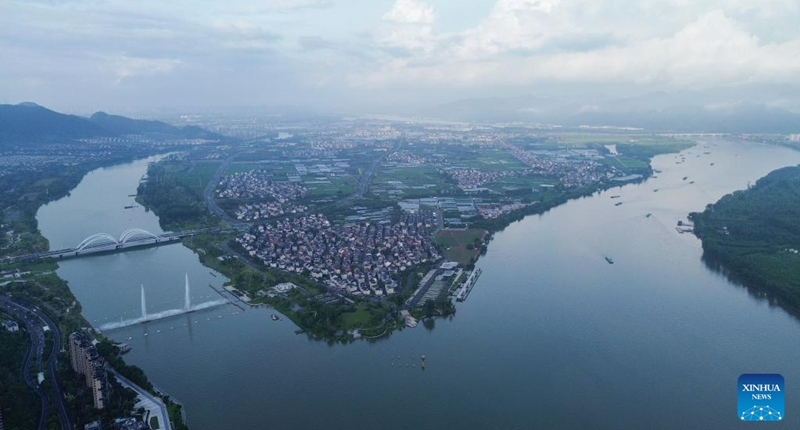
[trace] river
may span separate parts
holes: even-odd
[[[496,234],[478,265],[484,272],[467,301],[458,305],[455,318],[435,320],[435,328],[404,329],[381,341],[330,346],[293,333],[296,328],[286,320],[271,322],[268,309],[242,311],[226,306],[108,332],[112,338],[133,345],[127,360],[142,367],[155,383],[185,404],[191,429],[483,429],[576,428],[655,429],[687,428],[724,429],[750,427],[737,419],[736,399],[737,379],[741,373],[781,373],[786,379],[787,419],[769,427],[798,428],[800,381],[800,322],[706,267],[698,238],[675,231],[675,222],[780,167],[800,163],[800,153],[785,148],[711,140],[683,152],[655,157],[653,167],[661,172],[643,183],[628,185],[570,202],[541,215],[528,217]],[[207,284],[222,285],[223,277],[201,266],[193,252],[177,245],[62,262],[58,274],[67,280],[94,326],[139,315],[141,284],[147,293],[148,313],[182,306],[184,272],[190,276],[193,304],[217,298]],[[116,235],[133,226],[160,233],[156,216],[140,208],[126,209],[149,160],[91,171],[69,196],[40,208],[37,219],[52,248],[74,246],[91,233],[103,231]],[[426,369],[419,368],[421,354],[426,355]]]

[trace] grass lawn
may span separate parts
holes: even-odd
[[[351,328],[355,328],[368,327],[369,323],[371,319],[371,314],[366,305],[364,304],[359,304],[356,310],[357,311],[344,313],[340,316],[342,317],[343,326],[347,329]]]
[[[480,251],[479,246],[474,246],[476,239],[481,240],[486,231],[479,229],[473,229],[457,230],[445,229],[437,233],[435,240],[437,244],[441,247],[445,256],[448,260],[455,261],[464,266],[470,264],[472,258],[476,258]],[[468,244],[473,244],[474,249],[467,249]]]
[[[622,156],[617,156],[616,159],[619,164],[625,169],[640,169],[647,168],[648,164],[640,160],[628,157]]]

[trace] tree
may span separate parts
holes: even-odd
[[[427,315],[431,315],[435,313],[436,309],[436,304],[433,300],[429,299],[424,303],[424,309]]]

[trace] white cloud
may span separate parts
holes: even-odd
[[[733,1],[728,6],[735,12],[727,12],[721,9],[707,10],[669,32],[662,28],[654,29],[649,33],[641,29],[634,16],[623,17],[629,24],[594,23],[594,27],[579,24],[590,14],[593,21],[607,13],[617,11],[614,0],[604,0],[607,11],[600,7],[587,12],[580,9],[579,2],[561,4],[560,0],[498,0],[485,19],[475,26],[457,34],[439,35],[433,33],[393,34],[393,42],[408,47],[427,47],[410,53],[407,58],[385,59],[377,68],[353,77],[351,83],[371,87],[408,87],[416,84],[431,87],[527,86],[543,82],[617,83],[665,88],[693,88],[767,83],[795,84],[800,70],[800,39],[795,37],[783,42],[765,42],[731,14],[748,8],[744,1]],[[612,31],[615,43],[574,50],[546,50],[548,42],[572,38],[579,40],[592,30]],[[674,7],[680,0],[653,0],[643,6],[657,14]],[[781,0],[767,0],[773,10],[791,11],[793,6]],[[705,3],[718,4],[718,0],[709,0]]]
[[[413,0],[396,0],[391,10],[383,16],[383,20],[397,23],[410,24],[432,24],[436,20],[434,7],[421,1]]]
[[[180,64],[180,60],[170,59],[164,59],[148,58],[121,56],[109,60],[111,68],[116,78],[114,83],[119,84],[128,78],[140,76],[152,76],[162,74],[170,73]]]

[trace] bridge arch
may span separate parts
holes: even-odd
[[[83,250],[89,247],[99,246],[104,245],[114,245],[118,244],[118,240],[109,234],[105,233],[96,233],[91,235],[82,241],[75,249],[78,250]]]
[[[120,237],[118,241],[119,244],[123,244],[129,242],[133,239],[141,240],[142,239],[158,239],[158,236],[145,230],[138,228],[132,228],[123,232]]]

